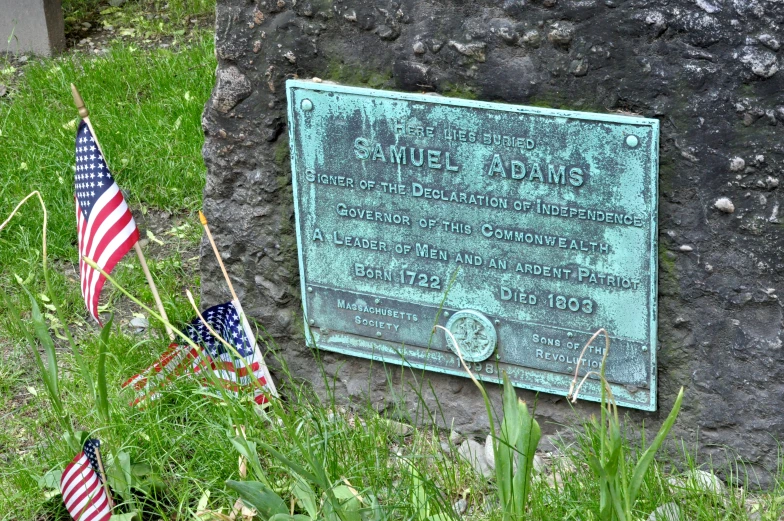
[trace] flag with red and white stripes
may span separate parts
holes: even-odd
[[[209,326],[230,345],[230,349],[211,333],[206,325],[197,316],[184,330],[189,338],[202,348],[198,349],[185,345],[171,344],[167,350],[155,363],[123,384],[123,388],[132,387],[137,394],[131,406],[158,398],[160,389],[180,377],[191,374],[204,375],[203,383],[208,384],[210,380],[204,371],[213,370],[221,386],[236,396],[250,393],[257,404],[265,404],[270,396],[276,396],[277,392],[255,339],[238,303],[233,301],[208,308],[202,315]]]
[[[198,358],[199,354],[189,346],[172,343],[157,361],[139,373],[130,378],[121,385],[123,389],[130,388],[135,391],[135,397],[129,406],[135,406],[147,402],[154,401],[160,397],[160,390],[178,378],[192,374],[193,361]]]
[[[89,312],[100,323],[98,312],[98,303],[102,288],[106,280],[104,276],[84,262],[83,257],[89,258],[107,273],[111,273],[112,269],[139,239],[139,233],[135,222],[118,186],[114,180],[87,123],[82,120],[78,130],[75,147],[76,155],[75,189],[81,292]]]
[[[62,496],[67,510],[76,521],[108,521],[111,516],[111,511],[109,499],[103,487],[95,451],[101,442],[91,439],[86,442],[83,451],[76,455],[72,461],[66,467],[62,475],[60,485]]]

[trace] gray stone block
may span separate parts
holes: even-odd
[[[304,344],[286,124],[285,79],[297,77],[404,91],[423,91],[495,101],[606,113],[632,113],[660,119],[659,281],[658,412],[626,411],[631,424],[655,430],[668,413],[681,385],[687,390],[673,436],[687,440],[722,476],[723,463],[740,454],[751,481],[769,485],[777,466],[778,442],[784,441],[784,314],[779,295],[784,289],[784,234],[779,220],[783,203],[778,182],[783,175],[784,72],[775,42],[784,41],[781,2],[766,0],[751,3],[675,0],[648,5],[643,2],[555,0],[345,0],[339,3],[310,0],[218,0],[216,19],[218,82],[204,113],[206,178],[204,209],[244,307],[280,345],[279,353],[296,377],[312,383],[320,391],[333,387],[340,400],[371,401],[381,410],[416,412],[419,389],[441,425],[471,435],[488,434],[483,398],[469,379],[409,370],[308,349]],[[519,390],[519,396],[533,405],[544,434],[551,434],[585,414],[596,412],[596,404],[580,402],[574,410],[562,397]],[[229,297],[219,268],[208,246],[201,251],[203,304],[214,304]],[[499,385],[487,385],[496,410],[500,409]]]
[[[19,53],[29,53],[50,56],[65,49],[64,20],[60,0],[0,0],[0,52]]]

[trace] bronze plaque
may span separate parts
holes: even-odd
[[[645,118],[544,109],[348,87],[297,80],[287,82],[291,155],[302,292],[307,335],[317,348],[466,377],[452,342],[440,331],[432,333],[435,323],[447,327],[454,335],[467,362],[482,380],[499,381],[504,370],[516,386],[565,395],[579,363],[579,375],[600,368],[605,342],[599,341],[579,360],[580,351],[593,332],[604,326],[612,337],[606,372],[618,404],[653,411],[656,405],[656,324],[658,121]],[[599,385],[591,381],[580,396],[598,400]]]

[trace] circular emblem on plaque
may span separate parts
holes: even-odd
[[[466,362],[479,362],[488,358],[495,349],[497,341],[497,333],[491,321],[480,312],[472,310],[463,310],[456,313],[448,320],[446,327],[456,339],[460,349],[460,353]],[[447,343],[452,351],[457,355],[458,351],[451,338],[447,337]]]

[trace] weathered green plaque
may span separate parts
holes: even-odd
[[[300,270],[306,327],[320,349],[466,377],[451,342],[442,331],[432,334],[434,324],[444,325],[454,334],[467,361],[482,379],[498,381],[504,370],[516,386],[564,395],[568,392],[580,351],[593,332],[604,326],[612,339],[605,371],[618,404],[653,411],[656,406],[656,324],[658,121],[644,118],[553,110],[348,87],[296,80],[288,81],[289,126]],[[579,375],[599,370],[605,344],[601,339],[580,360]],[[595,381],[585,385],[581,397],[598,400],[599,388]]]

